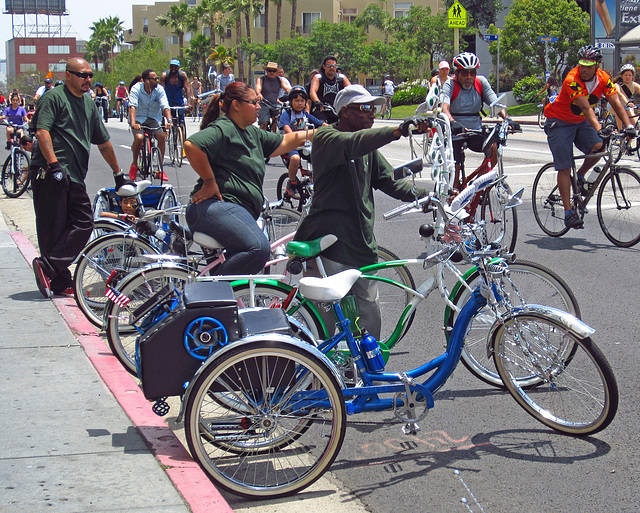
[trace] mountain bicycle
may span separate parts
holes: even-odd
[[[160,127],[151,127],[141,126],[144,135],[144,139],[138,155],[138,170],[141,179],[150,181],[162,185],[163,181],[163,159],[155,137],[155,132],[164,128]]]
[[[170,127],[167,139],[169,158],[172,165],[179,167],[181,167],[184,156],[184,141],[186,138],[186,126],[183,120],[179,114],[179,110],[184,112],[185,107],[171,107],[172,123]]]
[[[30,159],[28,153],[20,148],[19,139],[17,132],[20,129],[25,129],[26,125],[18,125],[8,122],[2,123],[14,127],[10,142],[11,146],[10,153],[3,164],[1,180],[3,192],[10,198],[18,198],[28,189],[30,182],[30,175],[29,171],[30,163]]]
[[[474,317],[487,304],[501,320],[491,328],[488,346],[501,378],[517,403],[538,421],[561,433],[582,436],[599,432],[610,424],[618,411],[618,391],[616,379],[606,359],[591,338],[594,330],[566,312],[534,305],[513,307],[499,279],[503,271],[489,263],[499,249],[492,245],[475,248],[481,237],[472,224],[460,226],[460,241],[450,245],[447,251],[467,253],[482,275],[481,283],[459,314],[444,352],[414,369],[388,373],[375,339],[365,333],[354,336],[340,303],[362,272],[351,269],[328,278],[301,278],[300,291],[304,298],[331,302],[338,321],[339,333],[316,346],[283,333],[265,333],[246,336],[235,342],[216,341],[217,348],[198,369],[185,388],[178,422],[184,418],[187,442],[191,454],[215,484],[239,496],[256,499],[288,496],[308,487],[328,470],[341,448],[345,435],[347,415],[368,412],[391,411],[406,435],[417,435],[420,423],[435,405],[434,394],[441,388],[459,363],[466,333]],[[358,383],[347,387],[331,358],[340,343],[345,343],[358,371]],[[141,373],[153,373],[154,363],[140,358]],[[530,390],[521,385],[525,382],[537,381],[537,386]]]
[[[606,151],[589,155],[574,156],[571,169],[571,208],[583,219],[587,211],[587,206],[592,197],[597,193],[596,204],[597,219],[604,234],[614,245],[621,247],[632,247],[640,241],[640,177],[630,167],[617,165],[612,152],[613,148],[624,148],[626,139],[625,133],[614,133],[604,137],[606,145],[608,137],[619,142],[609,143]],[[564,224],[564,209],[557,183],[557,172],[553,163],[548,163],[539,170],[534,180],[532,192],[532,203],[535,219],[542,230],[551,237],[560,237],[570,230]],[[578,187],[576,161],[586,158],[604,157],[605,162],[602,167],[594,167],[593,171],[597,173],[597,177],[593,183],[586,182],[587,191]]]

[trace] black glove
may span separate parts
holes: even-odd
[[[406,118],[398,127],[400,131],[402,136],[407,137],[409,134],[412,125],[417,126],[421,119],[425,119],[415,116],[411,116],[413,117]]]
[[[323,103],[320,101],[315,101],[314,104],[315,109],[320,110],[324,109],[323,108]]]
[[[465,127],[458,122],[454,120],[455,121],[452,121],[450,125],[452,133],[452,135],[458,135],[464,133],[465,129]]]
[[[602,128],[598,131],[598,135],[603,138],[608,138],[612,133],[612,128],[608,126]]]
[[[636,137],[637,133],[635,127],[627,127],[625,130],[625,135],[629,137]]]
[[[129,179],[123,174],[119,174],[114,176],[115,184],[115,191],[117,192],[124,186],[130,186],[133,188],[132,191],[136,191],[136,183]]]
[[[50,163],[47,168],[47,172],[52,176],[58,181],[64,180],[67,175],[66,171],[57,160],[56,162]]]

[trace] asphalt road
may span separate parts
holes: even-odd
[[[601,233],[595,213],[595,203],[586,219],[584,230],[573,230],[560,239],[548,238],[536,225],[530,205],[531,187],[536,171],[551,158],[544,136],[538,127],[524,127],[524,133],[511,136],[503,158],[512,189],[525,188],[524,204],[518,208],[519,231],[516,252],[519,258],[537,261],[553,269],[569,283],[579,301],[583,319],[597,330],[593,338],[609,359],[617,378],[620,391],[620,404],[617,417],[608,429],[592,437],[574,438],[557,434],[529,417],[505,392],[483,384],[460,365],[436,399],[436,406],[421,423],[422,430],[417,437],[405,437],[390,412],[351,417],[343,447],[331,470],[334,478],[373,513],[456,512],[462,511],[511,512],[639,511],[640,501],[637,493],[640,457],[638,405],[640,401],[638,370],[637,274],[633,270],[640,261],[639,248],[615,248]],[[409,368],[440,351],[444,340],[441,329],[443,305],[435,294],[425,302],[412,329],[393,354],[393,370]],[[383,222],[382,213],[398,205],[396,200],[377,194],[377,241],[403,257],[416,257],[425,250],[417,231],[423,221],[418,214]],[[131,135],[111,120],[109,130],[123,169],[129,169]],[[90,192],[113,183],[98,151],[93,152],[87,185]],[[184,202],[197,176],[187,164],[180,169],[164,168]],[[386,146],[382,151],[394,166],[409,159],[408,142],[404,140]],[[267,168],[265,193],[274,200],[277,177],[286,170],[277,158]],[[3,212],[27,229],[18,212],[3,203]],[[427,270],[414,273],[417,283],[428,277]],[[293,502],[305,498],[305,492],[289,500]],[[233,508],[244,503],[228,498]],[[474,157],[467,158],[467,170],[473,166]],[[634,156],[628,164],[640,169]]]

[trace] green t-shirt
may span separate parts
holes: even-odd
[[[205,153],[213,170],[217,184],[224,200],[244,206],[257,220],[262,210],[263,198],[262,190],[265,173],[265,158],[272,154],[283,140],[284,136],[259,129],[255,124],[242,129],[226,116],[222,116],[202,130],[190,136],[188,140]],[[191,194],[197,192],[205,182],[200,178]]]
[[[411,201],[415,199],[411,191],[413,185],[408,180],[394,181],[392,167],[377,149],[396,139],[393,127],[365,129],[354,132],[341,132],[333,126],[320,127],[314,134],[312,154],[314,187],[314,195],[309,215],[302,221],[295,235],[296,240],[311,240],[331,233],[338,237],[338,241],[321,253],[331,260],[357,268],[377,262],[377,245],[374,235],[374,223],[375,215],[373,189],[378,189],[390,196],[403,201]],[[424,196],[427,191],[419,188],[419,196]],[[354,160],[354,167],[349,165],[349,160]]]
[[[71,180],[82,185],[88,171],[89,157],[91,144],[99,145],[107,142],[111,138],[100,118],[99,113],[92,99],[86,93],[76,98],[65,85],[61,87],[54,87],[39,99],[37,109],[32,122],[32,128],[47,130],[51,136],[53,148],[58,161],[67,172]],[[34,151],[32,161],[33,166],[47,167],[47,163],[39,148]]]

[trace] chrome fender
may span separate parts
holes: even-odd
[[[296,338],[288,335],[273,333],[268,333],[249,336],[230,343],[214,353],[206,360],[196,372],[188,385],[182,398],[181,407],[176,422],[182,422],[185,407],[194,388],[194,384],[202,373],[206,371],[217,359],[238,346],[251,344],[256,342],[273,341],[286,343],[301,349],[308,353],[311,356],[323,361],[336,379],[341,389],[347,388],[342,377],[331,360],[324,354],[315,347]]]
[[[494,351],[496,334],[504,322],[525,315],[531,315],[543,318],[548,318],[565,327],[571,333],[579,338],[587,338],[594,334],[596,330],[585,323],[576,317],[566,312],[553,307],[538,305],[523,305],[511,309],[495,321],[490,330],[487,340],[487,357],[490,358]]]

